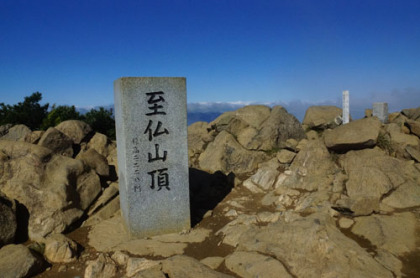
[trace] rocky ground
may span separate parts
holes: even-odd
[[[179,233],[134,240],[129,240],[120,217],[115,143],[99,133],[94,133],[88,125],[77,121],[67,121],[45,132],[33,131],[22,125],[0,127],[0,236],[0,272],[2,277],[280,277],[420,277],[420,134],[420,108],[408,109],[389,115],[389,123],[384,124],[367,113],[366,118],[341,125],[340,120],[341,108],[326,106],[309,108],[302,125],[282,107],[249,106],[222,115],[211,123],[198,122],[189,127],[190,182],[192,229]]]

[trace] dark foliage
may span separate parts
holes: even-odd
[[[35,92],[30,96],[24,98],[24,101],[14,105],[5,105],[4,103],[0,103],[0,124],[23,124],[27,126],[32,130],[39,129],[42,123],[43,119],[47,116],[49,104],[41,105],[39,103],[42,98],[41,93]]]

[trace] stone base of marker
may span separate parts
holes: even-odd
[[[117,134],[117,151],[119,167],[119,180],[121,211],[129,234],[134,238],[140,238],[162,234],[179,232],[190,228],[190,214],[187,137],[186,96],[186,78],[154,78],[130,77],[117,79],[114,84],[116,130]]]
[[[388,103],[380,102],[376,103],[373,103],[373,110],[372,115],[378,117],[381,122],[384,123],[388,123]]]

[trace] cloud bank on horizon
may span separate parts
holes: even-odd
[[[287,109],[287,111],[295,116],[298,120],[302,122],[308,107],[316,105],[333,105],[341,108],[342,105],[341,92],[329,100],[323,100],[316,102],[297,100],[286,102],[281,101],[273,102],[246,102],[242,101],[230,102],[196,102],[188,103],[188,113],[191,115],[201,114],[204,121],[210,121],[222,113],[235,110],[247,105],[264,105],[272,107],[278,105],[282,106]],[[350,90],[350,111],[353,119],[358,119],[364,117],[365,109],[372,108],[373,102],[387,102],[389,106],[389,112],[398,112],[407,108],[415,108],[420,107],[420,89],[412,88],[407,88],[403,90],[394,90],[388,93],[374,93],[361,97],[357,96],[352,98],[352,93]],[[188,124],[192,123],[190,120]]]

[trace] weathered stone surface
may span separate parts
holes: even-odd
[[[258,220],[256,216],[254,215],[247,215],[243,214],[245,215],[239,215],[238,218],[230,222],[223,227],[223,228],[216,232],[216,236],[221,234],[225,237],[223,237],[223,243],[231,246],[235,247],[239,244],[239,240],[241,236],[251,228],[251,224],[255,224]]]
[[[63,133],[53,127],[51,127],[43,134],[38,143],[38,145],[45,147],[51,150],[55,153],[66,156],[71,157],[73,156],[73,140]]]
[[[110,278],[115,277],[115,276],[117,272],[117,268],[114,262],[108,256],[103,254],[99,254],[98,258],[95,260],[91,261],[87,261],[87,265],[85,271],[84,278],[95,278],[99,277],[104,278]]]
[[[252,143],[251,142],[252,149],[264,150],[267,151],[271,150],[275,148],[284,147],[286,140],[292,138],[298,140],[305,138],[305,134],[301,125],[299,121],[292,115],[288,113],[286,109],[280,106],[276,106],[272,108],[270,115],[264,122],[259,130],[258,135],[254,137]]]
[[[13,243],[17,227],[16,212],[16,205],[14,201],[10,199],[3,195],[0,190],[0,249],[4,245],[8,244]]]
[[[201,169],[211,172],[221,171],[227,174],[233,172],[239,174],[250,172],[256,168],[258,164],[267,159],[267,155],[263,152],[247,150],[239,144],[231,134],[225,131],[221,131],[217,136],[214,141],[209,144],[204,152],[199,156],[199,162]]]
[[[340,228],[347,229],[351,227],[354,223],[354,220],[352,219],[343,217],[339,219],[338,223],[340,227]]]
[[[201,260],[200,262],[209,267],[212,269],[216,269],[224,262],[225,258],[223,257],[208,257],[206,258]]]
[[[411,133],[419,137],[420,137],[420,119],[416,121],[411,120],[407,120],[406,124],[408,127]]]
[[[292,162],[296,155],[297,154],[293,152],[285,149],[282,149],[281,151],[276,154],[277,158],[280,163],[289,164]]]
[[[243,127],[249,126],[255,128],[260,128],[263,123],[270,115],[270,108],[266,106],[260,105],[250,105],[241,108],[235,111],[224,113],[212,122],[209,124],[212,126],[218,131],[226,130],[236,135],[235,131],[238,131],[242,129],[237,128],[239,123]]]
[[[363,217],[359,217],[355,219],[356,223],[351,230],[354,233],[367,239],[378,248],[383,249],[397,256],[416,250],[416,229],[418,229],[418,221],[415,216],[415,215],[409,212],[405,212],[403,213],[396,213],[392,215],[375,215]]]
[[[203,152],[208,143],[214,139],[215,132],[211,131],[208,123],[204,122],[196,122],[188,126],[188,142],[189,160],[190,166],[198,166],[198,159],[199,155]]]
[[[419,120],[420,118],[420,107],[416,108],[406,109],[404,109],[400,112],[408,118],[414,120]]]
[[[97,250],[101,252],[122,251],[126,251],[133,255],[146,256],[156,256],[169,257],[178,254],[183,254],[184,250],[187,246],[187,243],[203,241],[209,235],[209,231],[204,229],[197,229],[185,234],[170,234],[158,236],[155,236],[149,239],[135,239],[131,240],[129,235],[125,229],[120,214],[93,226],[89,234],[89,244]]]
[[[279,175],[279,171],[275,168],[269,167],[262,167],[264,168],[259,168],[257,172],[253,175],[250,178],[253,184],[257,185],[262,189],[265,191],[272,189],[278,175]]]
[[[327,148],[338,151],[344,151],[368,148],[375,146],[377,141],[381,125],[381,122],[376,118],[367,118],[354,121],[336,128],[332,130],[326,130],[324,134],[325,143]]]
[[[419,151],[415,148],[409,145],[405,147],[405,149],[410,156],[417,162],[420,162],[420,151]]]
[[[341,117],[342,113],[342,109],[335,106],[310,106],[306,111],[305,116],[302,123],[312,129],[321,129],[334,128],[340,124],[337,120],[338,117]]]
[[[2,278],[12,278],[31,277],[37,274],[42,270],[44,262],[37,257],[33,255],[29,249],[23,245],[16,245],[13,244],[4,246],[0,250],[0,273]]]
[[[99,179],[94,172],[90,173],[85,171],[82,161],[58,155],[54,155],[51,150],[40,146],[22,142],[16,142],[0,140],[0,153],[4,154],[3,159],[0,159],[0,169],[6,169],[0,177],[0,188],[8,197],[18,201],[26,207],[30,215],[28,229],[30,239],[40,239],[51,233],[61,233],[69,225],[81,217],[83,213],[82,209],[86,208],[93,199],[90,188],[97,185],[100,193]]]
[[[249,278],[257,277],[261,278],[280,277],[293,277],[288,273],[286,269],[281,262],[271,257],[262,255],[256,252],[245,252],[237,251],[232,254],[226,257],[225,263],[227,268],[231,271],[236,274],[240,277]]]
[[[392,143],[399,146],[403,148],[408,145],[410,145],[416,147],[420,146],[420,140],[417,136],[410,134],[406,134],[402,132],[401,128],[398,124],[392,123],[387,125],[386,124],[386,129],[390,136],[391,140]]]
[[[420,206],[420,185],[412,181],[408,181],[401,185],[394,191],[388,196],[383,199],[382,203],[394,208],[400,209],[413,207]]]
[[[92,132],[92,128],[86,123],[82,121],[74,120],[68,120],[63,122],[62,122],[58,125],[55,128],[66,135],[70,138],[72,139],[74,144],[80,144],[87,135]]]
[[[126,275],[129,277],[133,277],[135,275],[139,272],[149,269],[153,268],[157,268],[160,272],[161,267],[160,265],[160,261],[149,260],[144,258],[129,258],[127,261],[126,271]]]
[[[376,254],[375,259],[387,269],[393,272],[396,277],[404,277],[402,273],[403,263],[393,255],[390,253],[384,250],[381,249],[377,251],[377,256]]]
[[[119,192],[118,187],[118,183],[114,182],[113,182],[106,188],[105,188],[100,196],[96,201],[90,208],[88,212],[89,216],[93,214],[112,200],[113,200],[113,198],[117,196]]]
[[[287,224],[282,221],[270,224],[262,229],[257,227],[253,227],[241,237],[237,251],[257,252],[263,255],[269,256],[282,262],[294,277],[340,277],[344,274],[348,277],[393,277],[392,273],[384,268],[376,261],[362,248],[355,242],[348,238],[337,229],[335,222],[330,216],[318,213],[314,213],[306,217],[298,217],[290,220]]]
[[[84,152],[80,153],[76,158],[81,160],[84,161],[85,165],[86,165],[92,169],[99,175],[104,177],[108,177],[109,175],[109,167],[107,159],[102,155],[98,153],[95,149],[91,148]]]
[[[101,187],[100,180],[97,174],[93,170],[85,174],[78,177],[76,190],[79,195],[79,207],[83,210],[87,209],[90,205],[97,197],[101,192]]]
[[[275,187],[285,187],[310,191],[317,190],[323,188],[328,188],[332,182],[333,178],[332,174],[337,173],[337,167],[332,160],[331,156],[323,143],[319,140],[308,141],[308,142],[302,150],[295,157],[290,167],[291,174],[281,179],[280,176]]]
[[[196,260],[190,257],[178,255],[162,261],[162,271],[172,278],[227,278],[232,276],[217,272]]]
[[[75,261],[77,258],[77,244],[73,241],[65,236],[61,234],[54,234],[49,236],[45,240],[41,241],[45,244],[45,248],[44,255],[48,261],[54,263],[69,263]]]
[[[87,145],[88,148],[96,150],[99,154],[105,157],[106,157],[110,154],[111,150],[116,148],[116,146],[115,142],[111,141],[107,136],[101,133],[97,132],[96,132],[94,136],[90,139]]]
[[[23,141],[26,142],[33,144],[38,144],[39,141],[45,132],[46,131],[40,130],[35,130],[37,131],[32,131],[31,133],[26,135]]]
[[[15,125],[7,129],[7,133],[0,137],[1,140],[18,141],[23,141],[27,135],[28,136],[32,131],[25,125],[21,124],[17,125]]]

